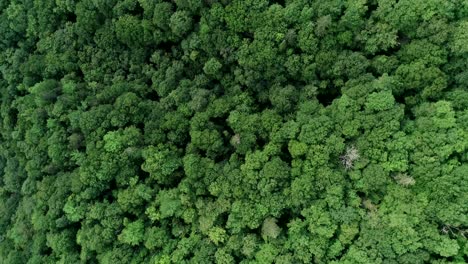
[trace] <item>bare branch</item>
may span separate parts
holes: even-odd
[[[346,170],[352,169],[354,162],[360,158],[359,151],[354,147],[356,146],[350,146],[352,147],[347,147],[347,148],[344,155],[340,156],[341,163],[343,164]]]

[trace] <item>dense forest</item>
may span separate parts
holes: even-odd
[[[377,264],[468,263],[468,2],[464,0],[72,0],[0,0],[0,264],[138,263],[220,263],[314,263]]]

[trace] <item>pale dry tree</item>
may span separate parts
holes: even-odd
[[[398,184],[399,184],[405,187],[414,185],[416,183],[415,179],[410,176],[409,176],[405,173],[398,173],[394,178]]]
[[[265,219],[262,225],[261,233],[263,238],[266,239],[270,238],[275,239],[278,237],[281,232],[281,228],[277,225],[277,219],[270,217],[269,217]]]
[[[341,162],[344,166],[346,170],[352,169],[354,162],[360,158],[359,152],[355,146],[349,146],[351,147],[347,147],[345,153],[341,156],[340,157]]]
[[[241,143],[241,139],[239,134],[236,134],[231,138],[230,143],[235,146],[239,145]]]

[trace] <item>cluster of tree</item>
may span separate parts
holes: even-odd
[[[76,263],[372,263],[377,264],[468,263],[468,3],[464,0],[281,0],[4,0],[0,2],[0,234],[0,262],[9,264]]]

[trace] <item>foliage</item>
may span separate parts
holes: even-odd
[[[389,263],[466,263],[468,259],[468,7],[466,0],[325,0],[321,1],[213,0],[54,0],[0,1],[0,209],[0,263]]]

